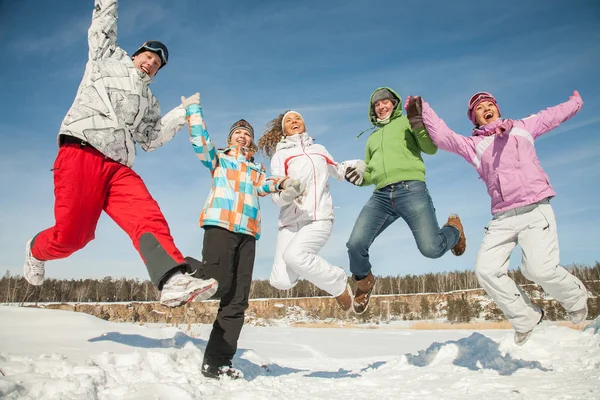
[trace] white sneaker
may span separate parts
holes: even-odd
[[[576,311],[567,313],[570,321],[574,324],[578,324],[583,322],[586,320],[588,313],[588,309],[587,304],[583,309]]]
[[[515,332],[514,339],[515,344],[519,346],[521,346],[526,343],[529,339],[533,331],[533,327],[530,331],[522,333],[518,332]],[[541,315],[539,320],[537,324],[541,323],[545,315],[545,313],[543,309],[539,309]]]
[[[531,335],[533,330],[524,333],[516,332],[515,333],[514,337],[514,341],[516,345],[521,346],[526,343],[529,339]]]
[[[160,299],[161,304],[171,307],[177,307],[192,301],[196,298],[200,300],[205,300],[211,297],[216,293],[218,286],[217,280],[211,278],[206,280],[195,278],[186,273],[177,272],[171,276],[163,286]]]
[[[31,285],[38,286],[42,285],[44,280],[45,274],[45,266],[44,268],[45,261],[38,260],[32,255],[31,250],[31,240],[29,240],[26,245],[25,261],[24,268],[24,277]]]

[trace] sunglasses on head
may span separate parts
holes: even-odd
[[[148,41],[143,44],[140,48],[153,52],[159,55],[162,63],[161,67],[167,64],[169,56],[168,50],[166,46],[162,43],[158,41]]]

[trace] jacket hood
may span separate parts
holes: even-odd
[[[379,127],[384,125],[383,123],[377,122],[377,117],[375,113],[371,104],[374,94],[378,91],[382,89],[386,89],[392,93],[396,98],[398,102],[390,117],[390,121],[397,118],[402,115],[402,100],[400,96],[392,89],[388,87],[379,87],[373,91],[370,97],[369,102],[368,114],[369,116],[369,122],[374,125]]]
[[[276,147],[276,151],[287,149],[303,145],[306,147],[312,145],[313,139],[305,132],[291,136],[287,136],[278,143]]]

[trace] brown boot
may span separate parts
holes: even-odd
[[[372,290],[373,290],[375,282],[375,278],[370,271],[369,274],[364,278],[360,280],[355,280],[356,284],[356,291],[354,295],[354,300],[353,304],[355,313],[360,314],[364,313],[368,307],[369,302]]]
[[[463,226],[458,215],[452,213],[448,218],[447,223],[443,226],[451,226],[456,228],[459,232],[459,239],[457,243],[451,250],[452,254],[459,256],[465,253],[466,247],[466,239]]]
[[[351,288],[349,284],[347,284],[345,291],[340,295],[335,298],[338,304],[341,308],[344,311],[348,311],[352,307],[353,295]]]

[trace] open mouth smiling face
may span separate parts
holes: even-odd
[[[230,141],[230,145],[234,144],[237,145],[244,147],[248,147],[251,145],[252,141],[252,137],[248,130],[247,129],[237,128],[232,134]]]
[[[299,114],[294,113],[290,113],[290,114],[286,116],[284,123],[285,131],[285,135],[289,136],[303,133],[305,130],[305,126],[304,122],[302,118]]]
[[[476,118],[479,125],[483,126],[495,121],[499,118],[499,114],[498,110],[496,106],[493,102],[487,101],[488,102],[483,102],[478,105],[475,111]]]

